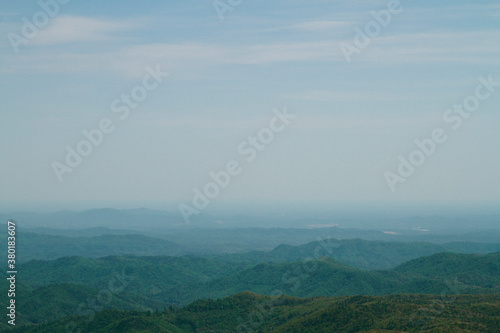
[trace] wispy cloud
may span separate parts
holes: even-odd
[[[3,67],[2,72],[22,71],[39,72],[67,72],[71,73],[83,71],[110,71],[119,72],[126,76],[142,76],[145,66],[151,66],[151,64],[159,64],[169,69],[210,67],[216,65],[238,64],[243,65],[257,65],[297,61],[324,61],[333,60],[333,56],[340,56],[340,52],[334,41],[321,42],[277,43],[230,47],[216,44],[192,43],[170,44],[151,44],[127,46],[108,51],[92,52],[92,49],[88,49],[84,52],[70,51],[62,52],[49,49],[38,53],[36,57],[31,55],[19,56],[12,60],[16,65]]]
[[[118,21],[112,21],[108,20],[76,16],[60,16],[55,18],[51,25],[46,29],[42,30],[33,42],[36,44],[50,45],[74,42],[88,42],[103,41],[112,39],[113,33],[121,32],[137,28],[137,24],[132,22]]]
[[[330,31],[340,27],[350,26],[354,23],[350,21],[340,21],[331,20],[333,21],[324,20],[319,21],[308,21],[293,25],[287,28],[306,31],[326,31],[324,30]]]
[[[200,42],[194,37],[181,43],[148,43],[140,44],[126,36],[128,31],[143,27],[139,21],[122,20],[111,20],[78,16],[61,16],[54,19],[53,23],[45,29],[33,40],[34,44],[43,45],[36,55],[28,54],[15,57],[6,57],[0,72],[66,72],[71,73],[85,71],[114,72],[129,77],[141,77],[146,66],[157,63],[167,70],[201,68],[229,65],[261,65],[297,62],[345,62],[339,46],[343,42],[351,43],[354,36],[326,39],[323,33],[319,34],[323,40],[306,41],[299,39],[292,41],[280,40],[279,34],[265,43],[241,42],[233,45],[214,42]],[[379,65],[440,62],[455,63],[497,64],[500,44],[491,41],[500,40],[500,32],[495,30],[459,32],[404,33],[381,36],[373,39],[367,49],[355,59],[357,64]],[[313,32],[317,31],[324,32],[333,28],[350,24],[348,21],[318,20],[283,26]],[[321,92],[314,92],[316,99],[331,99],[329,93]],[[75,49],[70,46],[74,42],[86,42],[89,47]],[[113,46],[102,45],[102,41],[113,41]]]
[[[316,101],[341,102],[350,102],[354,100],[361,100],[366,101],[381,102],[392,101],[396,99],[403,99],[403,96],[394,95],[390,95],[386,93],[376,92],[365,92],[361,91],[355,92],[343,92],[327,90],[310,90],[308,91],[300,92],[292,95],[288,95],[282,96],[286,99],[293,100]]]
[[[439,118],[435,115],[420,115],[399,117],[397,116],[385,117],[378,114],[363,113],[353,114],[346,114],[342,112],[333,112],[328,115],[300,115],[300,121],[290,124],[290,128],[308,131],[318,129],[328,129],[342,131],[347,131],[354,128],[364,128],[376,131],[383,130],[389,128],[398,128],[402,127],[409,128],[417,126],[432,126]]]
[[[333,60],[333,57],[341,54],[337,47],[336,48],[337,43],[333,41],[319,41],[317,42],[302,42],[278,43],[248,46],[242,49],[237,49],[233,50],[234,53],[239,54],[239,58],[234,58],[232,62],[243,64],[265,64],[281,62],[302,61]]]
[[[488,31],[464,32],[443,32],[418,34],[403,34],[381,37],[374,41],[367,59],[374,58],[381,62],[400,63],[424,63],[428,62],[467,63],[498,64],[497,56],[500,52],[500,44],[490,42],[494,40],[500,40],[500,31],[486,30]]]
[[[182,127],[211,129],[228,130],[250,130],[262,128],[262,125],[268,123],[270,117],[259,116],[259,117],[240,119],[227,119],[222,117],[216,118],[212,116],[202,115],[183,115],[175,117],[169,114],[168,115],[160,113],[149,113],[144,115],[140,121],[145,125],[152,128],[160,127],[163,128],[182,128]]]
[[[452,19],[461,19],[466,18],[470,19],[475,17],[478,18],[485,19],[489,17],[495,17],[500,14],[500,4],[496,3],[490,3],[471,2],[467,3],[458,3],[451,5],[436,3],[436,6],[428,7],[425,6],[407,9],[413,16],[416,21],[420,24],[422,23],[422,17],[428,18],[433,17],[438,17],[443,20]]]

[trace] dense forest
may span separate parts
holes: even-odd
[[[281,245],[270,251],[223,255],[145,256],[127,255],[96,258],[64,257],[52,260],[33,260],[19,265],[21,279],[18,283],[17,310],[17,332],[59,332],[70,323],[76,323],[81,332],[195,332],[211,331],[230,332],[236,331],[238,320],[256,311],[253,307],[264,309],[272,303],[273,315],[268,318],[259,314],[259,328],[250,326],[243,329],[266,332],[292,332],[295,327],[314,327],[314,332],[328,332],[334,330],[349,332],[370,328],[375,330],[416,330],[423,320],[434,319],[425,329],[434,330],[448,326],[463,330],[491,332],[491,328],[499,325],[500,263],[500,252],[485,254],[469,254],[435,251],[446,248],[462,251],[483,252],[497,245],[493,244],[459,243],[437,244],[328,239],[297,246]],[[398,265],[405,257],[418,257]],[[423,316],[420,309],[427,309],[427,314]],[[418,253],[434,253],[419,257]]]
[[[21,327],[11,331],[22,333],[55,333],[76,332],[86,333],[167,332],[179,333],[184,332],[296,332],[381,332],[394,331],[425,332],[498,332],[500,321],[500,300],[498,295],[416,295],[368,296],[296,298],[288,296],[262,296],[248,292],[217,300],[199,300],[183,308],[171,307],[163,311],[149,311],[145,312],[133,311],[105,310],[95,314],[84,316],[71,316],[49,324]]]
[[[423,234],[419,231],[403,231],[399,234],[385,233],[377,230],[345,229],[336,227],[312,228],[170,229],[137,231],[111,228],[63,229],[41,227],[21,230],[17,239],[16,326],[0,323],[0,331],[11,332],[263,332],[363,332],[407,331],[452,332],[494,332],[500,325],[500,244],[498,231]],[[6,239],[0,239],[2,251],[7,249]],[[8,291],[8,281],[4,278],[2,284]]]

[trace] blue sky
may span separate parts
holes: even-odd
[[[456,131],[443,121],[445,111],[474,94],[480,76],[500,81],[500,5],[494,1],[400,1],[401,11],[348,63],[341,51],[342,42],[353,44],[357,28],[362,29],[375,18],[369,13],[387,9],[389,1],[256,1],[244,0],[220,19],[211,1],[72,1],[58,6],[58,12],[15,52],[8,38],[14,34],[22,37],[23,17],[30,21],[42,10],[37,1],[21,2],[2,1],[0,8],[0,171],[0,210],[27,208],[44,204],[62,208],[80,203],[96,206],[106,205],[165,208],[191,202],[195,188],[201,188],[210,181],[209,172],[222,170],[228,161],[237,160],[243,169],[211,204],[234,202],[399,203],[478,203],[499,204],[500,194],[499,86]],[[393,193],[383,175],[388,171],[395,173],[399,164],[398,156],[408,157],[416,148],[414,141],[429,138],[434,128],[442,128],[449,138],[403,183],[398,183]],[[85,138],[81,131],[95,129],[103,118],[111,119],[116,128],[60,183],[51,165],[55,161],[64,163],[67,145],[74,148]],[[275,109],[285,109],[297,117],[250,163],[237,151],[239,145],[268,125]],[[169,74],[123,121],[112,111],[111,103],[143,82],[149,68],[158,68]]]

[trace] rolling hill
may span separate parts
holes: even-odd
[[[243,246],[244,240],[237,238],[238,232],[228,235],[228,240],[215,247],[219,250],[212,249],[208,257],[215,260],[228,263],[290,262],[323,256],[328,256],[350,266],[366,269],[389,269],[409,260],[441,252],[469,253],[482,254],[500,251],[500,243],[475,243],[469,242],[437,244],[421,242],[404,242],[374,241],[359,239],[339,239],[329,238],[298,245],[282,244],[268,251],[256,251],[241,253],[244,249],[266,247],[267,242],[272,242],[273,236],[266,235],[270,238],[262,240],[261,230],[246,236],[256,236],[254,241]],[[23,231],[19,233],[17,241],[18,255],[17,259],[20,263],[35,259],[47,260],[70,256],[93,258],[127,255],[144,256],[177,256],[189,254],[206,255],[204,248],[210,248],[214,242],[223,242],[218,237],[207,243],[196,243],[198,232],[194,231],[176,239],[173,234],[167,239],[137,234],[121,234],[127,231],[112,230],[99,228],[82,231],[82,236],[75,236],[79,233],[66,231],[64,236],[32,233]],[[0,240],[0,252],[6,254],[7,246],[5,238]],[[189,245],[187,239],[181,238],[188,235],[192,236]],[[221,251],[214,255],[213,251]],[[289,229],[290,235],[295,234]],[[211,230],[214,235],[219,234]],[[283,229],[280,233],[287,232]]]
[[[364,295],[382,295],[398,293],[414,293],[437,294],[450,290],[452,284],[460,293],[479,294],[499,293],[499,279],[498,268],[500,261],[500,254],[475,255],[442,253],[412,260],[391,270],[364,270],[347,266],[333,259],[325,257],[297,262],[252,264],[246,263],[224,263],[201,257],[190,256],[180,257],[125,257],[115,256],[93,259],[76,257],[62,258],[51,261],[32,261],[20,266],[19,270],[23,272],[22,282],[34,288],[57,283],[70,283],[83,284],[97,289],[107,288],[111,281],[126,281],[125,291],[141,295],[168,304],[185,304],[201,298],[218,298],[245,291],[271,295],[276,293],[302,297],[319,296]]]
[[[65,283],[63,284],[52,284],[28,291],[23,288],[16,300],[18,309],[17,313],[18,319],[17,324],[38,324],[60,319],[73,314],[88,315],[107,309],[132,310],[138,310],[143,311],[162,308],[163,304],[152,300],[142,296],[121,291],[117,294],[108,290],[101,290],[83,285]]]
[[[421,242],[402,242],[372,241],[357,239],[338,240],[334,239],[325,239],[297,246],[281,245],[268,252],[260,251],[238,254],[211,256],[215,259],[226,262],[274,262],[278,263],[283,262],[298,261],[323,256],[327,256],[353,267],[365,269],[390,269],[409,260],[441,252],[450,252],[484,254],[500,251],[500,243],[454,243],[436,244]]]

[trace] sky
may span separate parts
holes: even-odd
[[[43,0],[0,3],[0,211],[46,207],[134,207],[202,209],[230,203],[401,204],[471,204],[498,205],[500,197],[500,133],[498,129],[500,96],[500,4],[496,1],[412,1],[296,0],[147,1]]]

